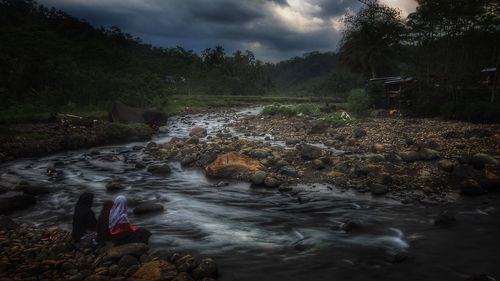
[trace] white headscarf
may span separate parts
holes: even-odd
[[[129,223],[129,220],[127,214],[127,209],[126,200],[125,196],[119,195],[121,196],[116,197],[116,198],[112,207],[110,211],[109,220],[109,229],[115,228],[114,227],[118,224],[125,223]]]

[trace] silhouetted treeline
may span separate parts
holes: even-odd
[[[118,99],[135,106],[158,105],[168,102],[168,96],[172,94],[234,94],[257,95],[265,93],[272,84],[261,63],[250,51],[242,52],[238,51],[231,55],[226,55],[222,46],[205,50],[201,56],[180,47],[172,48],[160,48],[142,43],[140,39],[122,31],[118,27],[104,28],[95,28],[83,20],[79,20],[61,11],[47,8],[32,1],[8,1],[2,0],[0,6],[0,107],[5,108],[31,105],[38,107],[55,108],[68,105],[82,106],[97,106],[101,107],[111,100]]]

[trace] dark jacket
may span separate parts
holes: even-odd
[[[113,205],[113,201],[108,200],[104,202],[101,212],[98,218],[97,225],[97,241],[101,243],[112,240],[111,239],[111,237],[109,227],[109,214],[111,209]]]
[[[73,241],[78,242],[87,230],[95,230],[96,226],[96,220],[94,212],[91,209],[93,198],[93,194],[86,192],[81,194],[75,207],[73,219],[73,226],[72,235]]]

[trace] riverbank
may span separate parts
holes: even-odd
[[[19,124],[0,127],[0,163],[26,157],[39,157],[52,154],[63,151],[79,149],[105,145],[122,143],[134,141],[145,141],[150,139],[153,132],[146,124],[121,124],[104,122],[99,124],[83,125],[73,124],[63,125],[57,121],[52,123],[26,124]]]
[[[98,249],[82,243],[76,247],[70,240],[70,233],[56,227],[46,228],[41,228],[24,224],[20,225],[2,215],[0,223],[0,237],[1,253],[0,266],[0,280],[49,280],[90,281],[151,281],[158,280],[189,281],[194,280],[213,281],[217,273],[217,264],[211,258],[198,259],[188,254],[182,254],[166,251],[152,250],[147,244],[134,243],[117,246],[107,245]]]

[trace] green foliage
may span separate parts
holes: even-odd
[[[299,114],[310,115],[320,115],[320,110],[319,105],[315,104],[307,104],[289,105],[285,105],[277,103],[272,103],[274,104],[264,106],[261,114],[268,115],[279,115],[291,117],[289,116],[295,116]]]
[[[344,31],[340,47],[340,57],[342,62],[352,70],[362,73],[366,77],[375,78],[381,72],[385,72],[390,69],[390,62],[396,61],[401,48],[405,27],[399,10],[384,5],[375,0],[370,0],[357,14],[351,15],[346,15],[344,22],[346,27]]]
[[[358,115],[362,116],[367,114],[368,112],[369,106],[369,102],[368,98],[364,95],[363,91],[358,89],[359,90],[354,90],[349,94],[348,101],[348,107],[349,111]]]
[[[342,127],[347,125],[350,124],[356,123],[358,121],[354,118],[346,119],[347,118],[342,118],[340,114],[336,113],[329,113],[331,114],[326,114],[321,117],[318,121],[319,122],[327,124],[328,126],[336,128],[337,127]]]

